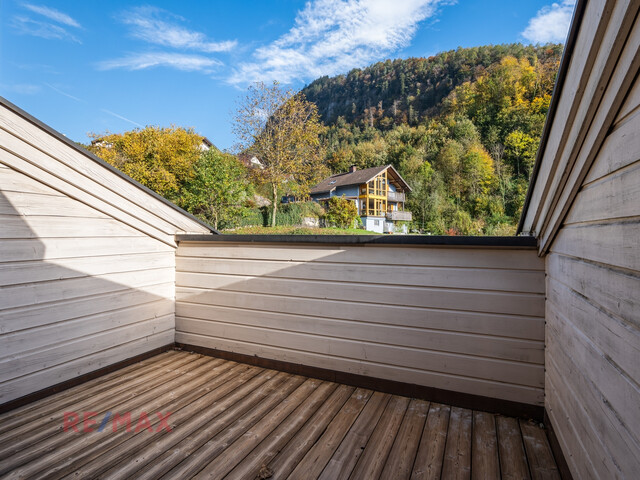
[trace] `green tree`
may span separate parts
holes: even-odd
[[[245,203],[252,194],[252,188],[247,179],[247,168],[232,155],[219,152],[212,149],[203,154],[195,166],[192,178],[185,184],[184,191],[179,202],[182,207],[206,221],[212,224],[214,228],[227,228],[236,225],[238,221],[246,211]]]
[[[322,162],[324,152],[320,137],[325,128],[320,121],[315,104],[308,102],[302,94],[282,89],[276,81],[270,87],[261,82],[250,86],[246,95],[241,101],[233,119],[233,130],[238,139],[238,150],[256,155],[263,167],[258,178],[270,186],[272,205],[272,226],[276,226],[276,216],[280,193],[286,189],[288,193],[298,197],[305,197],[310,187],[327,173]]]
[[[347,228],[353,226],[358,216],[357,208],[354,202],[343,197],[334,196],[329,199],[327,208],[326,210],[325,219],[328,223],[341,228]]]
[[[182,186],[193,175],[193,167],[201,155],[202,137],[192,130],[179,127],[164,127],[148,126],[143,129],[137,129],[119,134],[90,135],[93,139],[87,149],[131,177],[164,197],[175,200]]]

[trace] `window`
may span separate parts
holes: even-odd
[[[378,220],[374,220],[374,226],[378,226],[380,225],[380,221]]]

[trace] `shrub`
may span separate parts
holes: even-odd
[[[347,228],[353,226],[358,218],[358,212],[355,203],[347,199],[344,197],[331,197],[328,202],[328,207],[325,216],[325,220],[327,224],[336,226],[340,228]]]

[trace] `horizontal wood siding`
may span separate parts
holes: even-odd
[[[53,385],[173,342],[175,321],[175,250],[170,244],[174,240],[167,234],[157,235],[115,216],[107,209],[98,209],[65,193],[61,183],[53,187],[3,163],[9,158],[3,140],[0,150],[0,402],[4,403]],[[42,161],[56,162],[42,152]],[[47,164],[37,167],[46,170]]]
[[[2,102],[0,106],[0,163],[31,178],[55,191],[56,195],[63,195],[87,205],[101,214],[123,223],[147,235],[174,246],[174,234],[179,233],[209,233],[209,229],[170,205],[153,196],[95,160],[86,152],[70,145],[18,111]],[[2,182],[5,189],[21,192],[25,185]],[[29,187],[36,190],[41,187],[35,186]],[[3,207],[0,203],[0,214]]]
[[[327,245],[180,242],[176,258],[176,342],[364,375],[537,405],[543,404],[544,360],[544,264],[533,249],[456,247],[339,246]]]
[[[556,433],[575,478],[638,478],[640,474],[640,190],[640,152],[637,133],[640,129],[638,86],[640,82],[636,80],[596,158],[580,188],[546,260],[547,274],[547,297],[546,407]]]

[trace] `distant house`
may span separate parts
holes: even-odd
[[[382,233],[403,231],[407,230],[398,226],[397,221],[412,221],[412,213],[404,210],[406,193],[412,190],[391,164],[390,165],[357,170],[355,166],[351,166],[348,172],[330,176],[311,189],[310,194],[312,200],[322,203],[334,196],[342,196],[355,202],[366,230]]]
[[[199,147],[201,151],[205,152],[206,151],[210,150],[212,148],[216,150],[219,150],[208,138],[203,136],[202,141]]]

